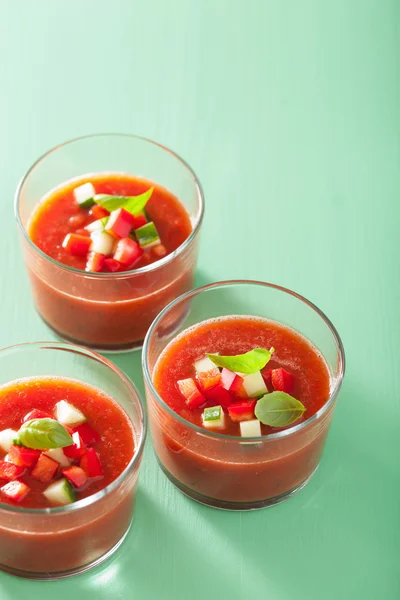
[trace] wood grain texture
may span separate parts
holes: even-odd
[[[397,599],[400,595],[398,558],[400,550],[398,440],[400,371],[398,366],[400,286],[399,234],[400,154],[399,3],[395,0],[247,0],[113,0],[39,0],[23,3],[0,0],[0,79],[1,251],[0,346],[52,337],[33,309],[13,218],[12,198],[19,178],[39,155],[55,144],[78,135],[101,131],[132,132],[158,140],[178,152],[193,166],[204,186],[207,206],[197,278],[198,284],[228,278],[257,278],[289,286],[312,300],[328,314],[342,335],[348,358],[347,374],[320,470],[306,488],[287,503],[268,510],[245,514],[232,514],[201,507],[179,494],[158,470],[149,439],[142,469],[134,526],[121,552],[107,564],[86,575],[53,584],[34,584],[0,574],[0,600],[69,598],[105,600],[123,598],[193,600],[227,598],[238,600],[257,597],[267,600]],[[142,387],[139,354],[118,357],[114,360]]]

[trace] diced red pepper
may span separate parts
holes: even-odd
[[[143,255],[143,250],[138,243],[133,240],[129,238],[123,238],[117,243],[113,258],[121,263],[125,266],[131,266]]]
[[[85,422],[73,428],[73,433],[78,433],[81,438],[83,442],[86,446],[90,446],[97,442],[101,441],[101,437],[98,432],[93,429],[87,422]]]
[[[95,221],[106,217],[110,214],[108,210],[107,210],[101,206],[96,204],[90,209],[89,214],[94,217]]]
[[[53,416],[46,412],[39,409],[33,409],[25,415],[22,421],[24,423],[31,420],[35,419],[39,419],[48,418],[53,419]]]
[[[221,373],[221,382],[223,387],[227,390],[233,393],[237,393],[241,387],[243,383],[244,379],[240,376],[224,367]]]
[[[105,231],[106,231],[118,239],[127,238],[133,226],[134,220],[133,215],[123,208],[121,208],[112,212],[108,221],[105,227]]]
[[[157,245],[152,247],[151,249],[151,253],[155,259],[160,259],[167,255],[167,251],[164,245],[163,244],[159,244]]]
[[[86,237],[90,238],[90,232],[83,228],[76,230],[75,234]]]
[[[16,480],[8,483],[4,486],[0,488],[1,492],[10,499],[15,500],[13,501],[19,502],[23,500],[29,492],[30,488],[24,483]]]
[[[103,475],[103,471],[101,463],[98,455],[93,448],[89,448],[86,453],[81,459],[80,463],[80,467],[85,471],[86,475],[90,478],[94,478],[99,477]]]
[[[105,255],[98,253],[94,252],[90,252],[88,256],[88,260],[87,261],[85,270],[88,272],[100,272],[102,269],[104,264],[105,256]]]
[[[288,394],[292,393],[294,385],[294,379],[293,375],[289,373],[283,368],[273,369],[271,376],[272,383],[274,390],[284,392]]]
[[[69,233],[64,239],[62,246],[73,255],[78,256],[86,256],[89,250],[91,243],[91,239],[85,236]]]
[[[85,454],[86,450],[85,445],[79,433],[76,431],[72,434],[72,438],[74,443],[71,445],[63,448],[64,453],[68,458],[75,459],[81,458]]]
[[[224,407],[228,407],[233,401],[231,394],[220,384],[215,387],[208,390],[205,394],[208,403],[212,403],[213,406],[220,405]]]
[[[121,270],[122,266],[122,264],[113,258],[105,258],[104,263],[104,269],[109,272],[117,272]]]
[[[248,398],[248,395],[243,385],[241,385],[239,389],[239,390],[234,393],[234,396],[238,398],[244,398],[242,399]]]
[[[0,479],[4,479],[8,481],[12,481],[22,476],[25,472],[25,468],[6,461],[0,461]]]
[[[11,445],[8,456],[11,462],[18,466],[24,467],[28,468],[33,466],[36,462],[40,456],[40,452],[37,450],[15,445]]]
[[[140,213],[136,215],[133,215],[133,219],[134,219],[132,227],[134,228],[132,229],[138,229],[143,226],[148,222],[144,213]]]
[[[186,378],[188,379],[181,380],[176,383],[180,392],[184,396],[187,406],[192,410],[197,408],[206,402],[206,399],[203,395],[198,389],[195,382],[193,378]]]
[[[245,400],[231,404],[228,408],[229,415],[232,420],[236,422],[248,420],[252,420],[254,417],[254,411],[256,400]]]
[[[62,470],[62,474],[68,479],[75,488],[81,488],[88,482],[88,477],[85,471],[81,467],[77,466],[71,466]]]
[[[221,375],[219,370],[217,367],[205,372],[198,372],[196,375],[197,380],[202,391],[206,392],[207,391],[221,383]]]
[[[41,454],[36,464],[31,473],[32,477],[44,483],[48,483],[52,480],[56,473],[59,467],[59,463],[51,458],[44,454]]]
[[[272,379],[272,370],[269,369],[268,371],[262,372],[262,376],[269,392],[270,392],[273,390]]]

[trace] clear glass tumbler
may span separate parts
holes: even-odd
[[[287,499],[306,484],[318,467],[343,377],[345,360],[343,346],[336,330],[330,321],[315,305],[292,291],[267,283],[252,281],[227,281],[206,286],[187,293],[174,301],[162,311],[150,327],[144,343],[142,360],[148,405],[150,430],[155,450],[161,469],[180,490],[195,500],[218,508],[242,510],[266,507]],[[330,375],[330,396],[325,405],[309,419],[289,429],[265,436],[245,439],[213,432],[194,425],[172,411],[156,391],[152,381],[152,374],[157,360],[164,348],[182,331],[203,321],[227,315],[258,316],[289,326],[303,335],[317,347],[326,361]],[[176,325],[179,315],[180,323]]]
[[[126,468],[110,485],[91,496],[61,507],[41,509],[25,509],[21,507],[0,503],[0,569],[15,575],[35,579],[55,579],[80,573],[98,565],[111,555],[120,545],[127,534],[131,524],[137,483],[147,427],[145,411],[139,394],[132,382],[108,360],[88,350],[63,343],[40,342],[20,344],[0,351],[0,387],[20,378],[47,376],[69,378],[97,387],[113,398],[124,410],[131,421],[135,437],[135,454]]]
[[[100,351],[117,352],[141,347],[148,328],[160,310],[176,297],[192,288],[195,267],[197,260],[199,233],[203,215],[203,195],[199,182],[190,167],[172,151],[152,141],[131,135],[115,134],[99,134],[76,139],[55,147],[36,162],[24,177],[18,187],[15,200],[15,213],[21,236],[24,258],[37,311],[49,327],[63,340],[84,345]],[[179,248],[159,261],[133,271],[117,273],[87,273],[62,264],[43,253],[31,240],[28,234],[29,219],[37,203],[53,189],[70,180],[90,174],[107,172],[129,174],[153,181],[173,193],[185,207],[192,221],[192,233]]]

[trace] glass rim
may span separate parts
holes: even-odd
[[[150,392],[156,399],[159,405],[171,416],[179,422],[207,438],[217,439],[241,443],[256,442],[266,442],[286,438],[308,428],[313,423],[321,418],[333,404],[337,397],[342,384],[345,371],[345,353],[343,344],[339,334],[332,322],[316,305],[303,296],[292,290],[276,284],[255,280],[225,280],[201,286],[183,294],[171,302],[160,312],[151,325],[144,340],[142,354],[142,366],[145,384],[150,388]],[[339,373],[329,397],[322,407],[310,417],[299,424],[279,432],[259,436],[249,437],[244,440],[240,437],[207,430],[187,420],[173,411],[158,393],[153,384],[147,358],[150,342],[154,331],[165,315],[179,304],[184,302],[207,291],[218,288],[235,286],[238,285],[255,285],[275,289],[296,298],[308,306],[318,314],[328,327],[335,341],[339,358]]]
[[[0,360],[3,353],[33,347],[37,349],[56,350],[62,350],[83,355],[102,364],[114,372],[124,383],[128,388],[140,408],[141,426],[139,433],[133,428],[138,435],[138,442],[133,455],[128,464],[116,479],[115,479],[104,488],[93,494],[75,502],[63,506],[43,508],[24,508],[0,502],[0,512],[5,511],[10,513],[19,514],[45,515],[68,514],[79,510],[94,504],[114,491],[126,478],[131,473],[141,460],[143,454],[147,431],[147,413],[145,409],[144,403],[136,386],[129,377],[109,360],[97,353],[87,348],[62,342],[42,341],[25,342],[8,346],[0,349]]]
[[[192,244],[198,233],[204,216],[204,193],[200,182],[195,173],[188,163],[175,152],[169,148],[149,138],[127,133],[114,133],[96,133],[75,137],[53,147],[41,155],[31,166],[22,177],[19,182],[16,189],[14,199],[14,215],[20,230],[29,246],[40,256],[58,268],[77,275],[89,278],[98,279],[124,279],[154,271],[173,261],[178,256],[188,247]],[[97,137],[113,137],[130,138],[151,144],[170,154],[187,169],[193,181],[196,191],[199,204],[199,213],[190,235],[184,241],[178,248],[164,257],[150,264],[131,271],[103,273],[104,272],[87,272],[64,264],[51,257],[41,250],[31,239],[22,223],[20,215],[19,204],[22,189],[34,169],[48,157],[59,149],[71,144]]]

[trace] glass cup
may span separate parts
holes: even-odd
[[[275,285],[254,281],[227,281],[206,286],[187,293],[174,301],[162,311],[150,327],[144,343],[142,360],[152,440],[161,469],[180,490],[193,499],[216,508],[243,510],[260,508],[280,502],[290,497],[306,484],[318,467],[343,377],[345,360],[343,346],[337,331],[329,320],[316,306],[296,293]],[[286,430],[256,438],[242,438],[210,431],[189,422],[174,412],[162,399],[153,385],[152,376],[156,362],[161,353],[177,334],[203,321],[227,315],[251,315],[275,321],[295,329],[313,343],[325,359],[330,375],[330,397],[322,408],[307,420]],[[171,328],[171,322],[176,324],[178,315],[186,315],[177,326]]]
[[[170,150],[152,141],[131,135],[115,134],[99,134],[72,140],[54,148],[39,159],[30,169],[18,186],[15,201],[15,213],[21,236],[24,258],[37,311],[48,326],[63,340],[84,345],[100,351],[126,351],[141,347],[148,328],[160,310],[176,297],[193,287],[193,278],[198,252],[199,233],[203,215],[203,194],[196,176],[187,164]],[[69,180],[90,174],[108,172],[133,174],[154,182],[167,189],[179,199],[186,209],[192,221],[192,232],[182,245],[159,261],[135,270],[118,273],[88,273],[62,264],[43,253],[31,240],[28,234],[29,219],[37,203],[53,189]]]
[[[107,487],[88,497],[61,507],[38,509],[27,509],[2,503],[0,497],[0,569],[15,575],[35,579],[55,579],[80,573],[98,565],[111,555],[120,545],[127,534],[131,524],[137,483],[147,427],[145,411],[139,394],[132,382],[108,360],[86,349],[62,343],[38,342],[13,346],[0,351],[0,386],[21,378],[47,376],[62,377],[77,380],[100,389],[113,398],[124,410],[131,422],[135,437],[135,454],[123,472]]]

